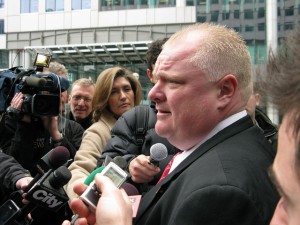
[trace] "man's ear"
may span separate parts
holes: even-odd
[[[151,82],[153,82],[153,75],[151,71],[149,70],[151,69],[147,69],[147,74]]]
[[[231,74],[228,74],[218,81],[218,85],[217,83],[218,89],[218,95],[219,103],[220,103],[219,107],[223,107],[228,104],[233,97],[234,97],[236,90],[238,81],[237,80],[235,76]]]

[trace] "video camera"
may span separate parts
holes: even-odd
[[[13,67],[0,73],[0,113],[6,111],[6,109],[9,105],[14,95],[18,92],[24,93],[24,101],[22,106],[21,113],[38,116],[56,116],[59,114],[60,98],[60,93],[68,89],[69,81],[53,73],[45,74],[39,74],[36,72],[42,72],[44,68],[49,66],[51,58],[51,54],[43,52],[38,52],[37,51],[32,69],[25,69],[21,70],[20,67]]]

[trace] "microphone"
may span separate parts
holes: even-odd
[[[25,199],[30,201],[29,205],[31,204],[43,207],[52,211],[58,211],[69,199],[64,190],[63,187],[71,178],[71,173],[66,166],[62,166],[54,170],[50,170],[42,176],[40,180],[30,189],[26,195]]]
[[[66,163],[70,156],[70,154],[67,148],[63,146],[58,146],[56,147],[50,151],[39,160],[36,166],[37,168],[38,173],[34,178],[28,185],[25,190],[25,192],[28,192],[33,186],[45,173],[51,169],[56,169]]]
[[[105,159],[101,166],[107,166],[109,163],[110,161],[111,163],[112,159],[108,154],[107,156],[106,154]]]
[[[37,168],[39,173],[43,174],[49,170],[50,169],[55,169],[65,164],[70,157],[70,155],[69,151],[66,147],[62,146],[58,146],[54,148],[41,158],[37,164]]]
[[[122,188],[123,188],[128,196],[133,196],[138,195],[140,194],[137,188],[133,185],[129,183],[125,182],[119,187]]]
[[[157,166],[158,166],[159,161],[163,160],[164,159],[168,156],[168,151],[165,145],[161,143],[157,143],[153,145],[152,145],[150,149],[150,159],[149,163],[154,165]]]
[[[117,156],[113,158],[112,161],[113,162],[119,166],[122,170],[125,170],[127,166],[127,162],[124,158],[120,156]]]
[[[29,200],[29,203],[24,205],[20,206],[21,210],[20,209],[21,213],[16,216],[15,221],[19,224],[23,224],[27,217],[30,212],[33,217],[33,213],[40,213],[39,207],[55,212],[59,210],[69,199],[63,187],[71,178],[71,173],[66,166],[61,166],[55,170],[51,169],[42,176],[38,181],[34,183],[33,187],[26,193],[25,199]]]
[[[22,82],[23,82],[27,85],[31,87],[41,87],[45,86],[46,82],[47,82],[46,79],[42,78],[39,78],[35,76],[25,76],[22,78]]]

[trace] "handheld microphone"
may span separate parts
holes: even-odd
[[[59,146],[57,147],[56,147],[50,151],[40,159],[36,166],[38,171],[38,173],[34,178],[28,185],[25,190],[25,192],[28,192],[32,187],[45,173],[51,169],[56,169],[60,166],[64,165],[66,163],[70,156],[70,154],[67,148],[63,146]]]
[[[159,161],[163,160],[164,159],[168,156],[168,151],[165,145],[161,143],[157,143],[153,145],[152,145],[150,149],[150,159],[149,163],[154,165],[157,166],[158,166]]]
[[[54,148],[41,158],[37,164],[38,172],[42,174],[43,174],[49,170],[50,169],[56,169],[61,166],[68,162],[69,157],[70,159],[70,154],[67,148],[63,146],[58,146]]]
[[[122,188],[123,188],[128,196],[133,196],[138,195],[140,194],[137,188],[133,185],[127,182],[125,182],[119,187]]]
[[[69,199],[63,188],[63,187],[71,178],[71,173],[66,166],[61,166],[55,170],[51,169],[42,176],[38,181],[34,183],[33,187],[29,190],[25,198],[25,199],[29,200],[29,203],[24,205],[20,206],[20,213],[14,217],[17,224],[23,224],[26,219],[28,214],[31,213],[31,215],[36,212],[37,213],[41,213],[38,211],[39,207],[55,212],[59,210]]]
[[[42,176],[42,177],[28,192],[25,198],[31,202],[28,204],[33,204],[47,209],[53,211],[58,211],[69,199],[64,190],[63,187],[71,178],[71,173],[66,166],[62,166],[55,170],[50,170]]]
[[[122,170],[125,170],[127,166],[127,162],[124,158],[120,156],[117,156],[113,158],[112,161],[113,162],[119,166]]]

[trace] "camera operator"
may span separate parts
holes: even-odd
[[[60,104],[59,108],[60,114],[57,116],[38,116],[31,114],[27,114],[22,111],[22,105],[24,102],[24,93],[19,92],[15,94],[7,110],[10,113],[7,113],[5,120],[6,129],[10,132],[15,134],[6,142],[11,142],[10,147],[5,152],[13,157],[26,169],[30,171],[31,176],[35,176],[37,172],[36,164],[45,154],[55,147],[60,146],[66,147],[69,151],[72,160],[81,143],[82,136],[84,131],[80,125],[63,117],[62,114],[66,97],[66,90],[63,90],[60,94]],[[38,209],[36,213],[32,212],[33,224],[52,224],[50,225],[60,224],[64,218],[70,218],[66,215],[67,207],[60,210],[55,214],[46,210]]]

